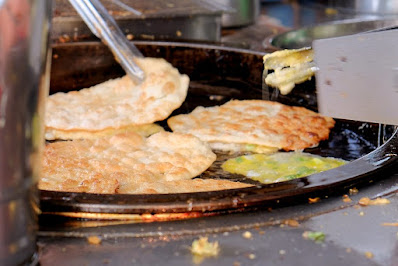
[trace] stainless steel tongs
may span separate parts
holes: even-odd
[[[143,56],[139,50],[131,43],[127,39],[113,18],[99,0],[68,0],[73,6],[85,22],[92,32],[108,46],[113,53],[116,59],[129,76],[140,84],[144,79],[145,75],[141,68],[134,62],[134,58]]]

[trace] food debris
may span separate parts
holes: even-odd
[[[181,37],[182,36],[182,32],[179,30],[176,31],[176,36]]]
[[[398,222],[394,223],[382,223],[383,226],[398,226]]]
[[[253,260],[254,259],[256,258],[256,255],[252,253],[248,255],[248,258]]]
[[[318,197],[314,197],[316,198],[308,198],[308,202],[311,204],[316,203],[320,201],[320,198]]]
[[[134,35],[130,33],[131,34],[127,34],[126,37],[128,40],[133,40],[134,39]]]
[[[265,231],[261,230],[262,231],[259,231],[260,236],[261,235],[265,234]]]
[[[354,195],[358,193],[359,192],[357,188],[353,187],[355,188],[350,188],[349,190],[349,194],[352,195]]]
[[[220,253],[220,248],[218,242],[209,242],[207,237],[201,237],[197,240],[194,240],[192,244],[191,251],[193,254],[201,256],[208,257],[216,256]]]
[[[368,259],[372,259],[374,256],[372,252],[368,251],[367,252],[366,250],[365,255]]]
[[[328,7],[329,8],[325,8],[325,14],[329,16],[336,15],[338,14],[338,10],[337,9]]]
[[[288,220],[284,220],[283,224],[284,222],[284,224],[289,226],[292,227],[298,227],[300,225],[298,221],[293,219],[286,219]]]
[[[87,240],[89,244],[97,245],[101,244],[102,241],[100,237],[96,236],[90,236],[86,238],[88,239]]]
[[[286,254],[286,250],[279,250],[279,254],[281,255],[285,255]]]
[[[346,203],[352,202],[351,198],[347,195],[343,195],[343,202],[347,202]]]
[[[352,249],[350,248],[346,248],[346,252],[349,253],[353,252],[352,251]]]
[[[325,234],[323,232],[319,231],[305,231],[302,235],[304,239],[307,239],[312,240],[317,243],[320,243],[324,241],[325,239]]]
[[[360,212],[359,213],[360,216],[364,216],[364,212],[362,211]]]
[[[384,198],[377,198],[373,200],[367,197],[364,197],[360,199],[358,203],[363,206],[374,205],[385,205],[390,203],[390,201],[388,199]]]
[[[252,237],[252,233],[248,231],[247,231],[243,233],[242,236],[247,239],[251,239]]]

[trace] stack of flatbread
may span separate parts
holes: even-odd
[[[251,185],[223,180],[211,180],[191,179],[206,170],[215,161],[216,156],[208,145],[192,135],[166,132],[160,132],[146,138],[132,132],[102,138],[56,142],[48,144],[45,146],[42,176],[39,182],[39,188],[46,190],[113,194],[118,193],[134,194],[139,193],[169,193],[192,192],[249,187]]]
[[[85,139],[110,135],[121,132],[134,131],[146,136],[162,130],[160,126],[152,124],[156,121],[164,120],[176,109],[180,107],[186,97],[189,81],[188,76],[180,74],[177,69],[163,59],[155,58],[141,58],[136,61],[144,72],[146,77],[142,84],[137,85],[127,75],[121,78],[110,80],[87,89],[65,93],[57,93],[48,97],[46,104],[45,127],[45,136],[46,140],[63,139]]]
[[[319,114],[302,107],[293,107],[274,102],[262,100],[232,100],[221,106],[210,107],[206,108],[202,107],[197,107],[194,111],[189,114],[184,114],[175,116],[168,119],[168,124],[174,132],[182,132],[191,134],[196,136],[200,139],[209,143],[213,149],[232,151],[251,151],[261,153],[272,152],[280,149],[287,150],[301,150],[305,148],[317,146],[320,141],[328,138],[331,129],[334,125],[334,120],[328,117],[324,117]]]

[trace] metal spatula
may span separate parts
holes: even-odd
[[[113,18],[99,0],[69,0],[70,2],[82,18],[93,33],[105,43],[113,53],[116,59],[131,78],[139,83],[142,82],[145,77],[144,73],[134,61],[134,57],[143,57],[139,50],[131,43],[127,39]]]
[[[398,29],[393,29],[379,31],[314,41],[312,46],[315,53],[315,63],[318,68],[316,75],[316,81],[319,111],[324,115],[339,118],[398,125]]]

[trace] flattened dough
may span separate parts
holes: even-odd
[[[46,145],[43,158],[42,177],[39,182],[39,188],[46,190],[100,193],[167,193],[205,191],[230,188],[246,187],[250,185],[221,180],[206,181],[195,181],[190,179],[197,176],[207,169],[215,161],[216,156],[208,145],[192,135],[166,132],[159,132],[146,139],[135,133],[120,134],[105,138],[54,142]]]
[[[287,150],[301,150],[308,147],[316,146],[320,141],[328,138],[331,129],[335,123],[332,118],[326,117],[302,107],[297,107],[287,106],[276,102],[261,100],[232,100],[221,106],[210,107],[206,108],[202,107],[197,107],[194,111],[189,114],[184,114],[175,116],[168,119],[168,124],[174,132],[182,132],[194,135],[204,141],[211,143],[232,143],[258,145]]]
[[[75,131],[90,132],[113,129],[130,126],[148,124],[165,119],[176,109],[180,107],[186,97],[189,81],[188,76],[180,74],[177,69],[163,59],[157,58],[139,58],[136,63],[144,70],[146,77],[142,84],[137,85],[127,76],[107,81],[92,87],[78,91],[73,91],[66,93],[57,93],[49,96],[46,102],[46,113],[45,117],[46,137],[53,137],[52,131],[69,133]]]

